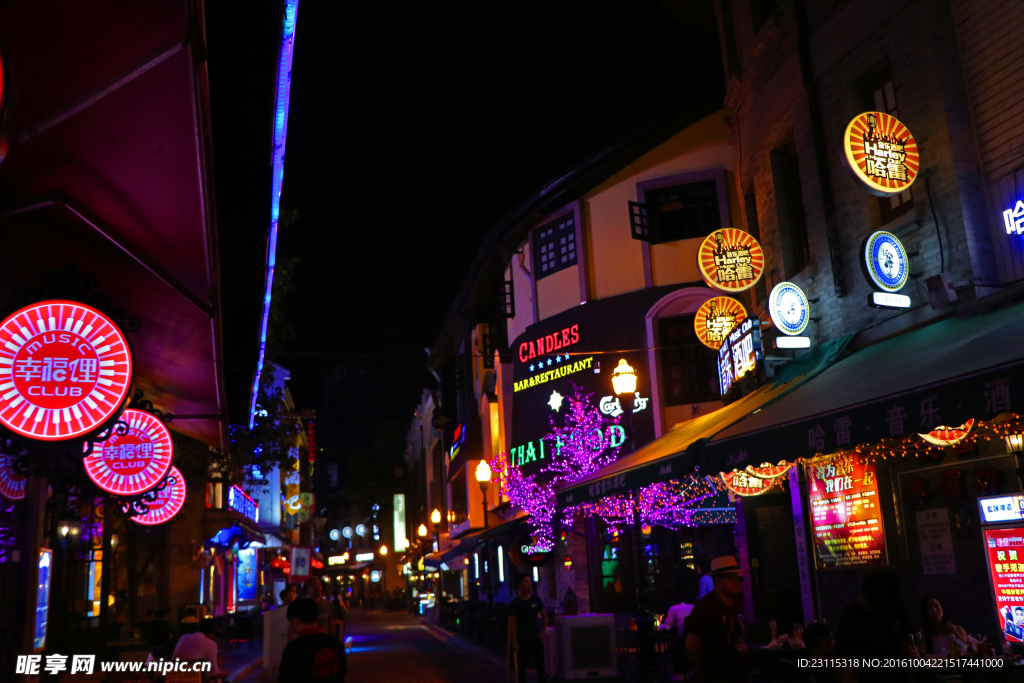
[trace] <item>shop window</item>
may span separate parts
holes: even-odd
[[[775,188],[777,215],[785,275],[787,279],[798,273],[806,267],[810,261],[810,252],[797,153],[794,146],[789,146],[773,151],[770,156],[772,175]]]
[[[888,113],[894,117],[899,118],[894,86],[891,75],[887,71],[871,80],[865,90],[867,99],[866,106],[873,110]],[[876,197],[878,204],[880,224],[884,225],[913,210],[913,198],[911,188],[899,194],[891,197]]]
[[[657,244],[686,239],[703,238],[721,227],[718,187],[715,180],[702,181],[645,190],[644,204],[630,202],[631,218],[634,238]]]
[[[621,549],[618,534],[609,530],[602,534],[604,542],[601,547],[601,580],[602,590],[606,593],[623,593],[622,568],[620,557]]]
[[[547,276],[576,264],[577,260],[577,252],[575,214],[570,212],[534,230],[533,235],[534,265],[535,279],[539,280]]]
[[[751,0],[750,4],[752,27],[755,34],[762,28],[776,8],[776,4],[775,0]]]
[[[714,401],[719,399],[716,352],[701,343],[695,334],[693,315],[660,319],[659,324],[659,344],[661,348],[661,359],[662,385],[664,389],[664,405],[671,406]]]

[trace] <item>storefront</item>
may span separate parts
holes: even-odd
[[[267,587],[264,567],[267,561],[264,550],[267,543],[266,537],[259,529],[259,509],[255,500],[235,485],[225,487],[218,482],[208,484],[207,505],[203,522],[205,541],[204,545],[209,554],[209,566],[202,569],[202,602],[208,614],[217,616],[258,611]]]

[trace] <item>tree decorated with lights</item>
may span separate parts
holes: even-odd
[[[555,491],[563,486],[579,480],[612,462],[617,458],[625,439],[617,417],[613,418],[601,413],[591,400],[594,395],[573,383],[573,395],[567,398],[568,405],[561,426],[557,425],[555,415],[550,417],[551,430],[543,439],[555,444],[548,464],[537,474],[523,475],[519,468],[511,466],[508,454],[503,453],[489,464],[499,474],[503,495],[507,496],[512,504],[526,511],[530,517],[531,531],[539,547],[552,548],[554,540],[553,522],[556,512]],[[553,391],[552,407],[556,412],[562,398]]]

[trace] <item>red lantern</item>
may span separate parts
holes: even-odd
[[[95,444],[94,452],[83,461],[86,473],[99,488],[116,495],[131,496],[138,495],[156,486],[172,466],[173,446],[170,432],[161,420],[147,412],[135,409],[126,409],[120,419],[128,424],[128,433],[124,435],[113,434],[107,441]]]
[[[131,385],[133,368],[130,351],[123,333],[107,316],[88,306],[70,301],[52,300],[24,308],[10,315],[0,325],[0,423],[18,434],[33,439],[51,441],[67,440],[85,435],[101,427],[123,407]]]

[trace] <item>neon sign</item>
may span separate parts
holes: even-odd
[[[564,444],[561,438],[550,439],[542,438],[513,448],[509,452],[511,464],[517,467],[533,462],[546,459],[548,454],[558,457]],[[625,442],[625,430],[618,423],[606,427],[603,433],[600,429],[594,429],[587,440],[587,444],[594,453],[610,448],[617,448]]]
[[[745,320],[737,329],[732,332],[719,349],[718,360],[721,396],[725,397],[734,384],[750,373],[755,372],[759,362],[763,356],[760,332],[760,319],[753,317]]]
[[[704,239],[698,250],[697,257],[698,267],[705,282],[711,287],[730,292],[744,291],[754,286],[761,278],[764,270],[765,260],[762,248],[756,239],[748,233],[735,228],[727,227],[714,232]]]
[[[83,464],[88,477],[102,490],[118,495],[132,496],[145,492],[157,485],[171,467],[173,455],[173,446],[170,432],[161,420],[148,412],[136,409],[126,409],[119,418],[128,424],[127,434],[114,434],[104,442],[97,443],[92,454],[84,459]]]
[[[366,562],[374,560],[374,555],[371,551],[370,553],[360,553],[355,556],[355,562]]]
[[[16,472],[13,466],[15,456],[8,454],[0,454],[0,495],[9,500],[14,501],[21,500],[26,497],[26,490],[27,478]]]
[[[453,443],[450,449],[450,460],[454,460],[458,455],[462,445],[465,441],[465,433],[466,431],[464,425],[459,424],[454,431],[453,439]]]
[[[903,123],[888,113],[873,111],[862,113],[853,119],[847,127],[843,138],[846,166],[852,177],[870,193],[883,197],[896,195],[908,189],[916,178],[920,164],[919,150],[914,137]]]
[[[531,388],[548,382],[548,381],[593,368],[593,356],[547,371],[514,383],[514,392],[518,392],[528,388]]]
[[[22,308],[0,323],[0,423],[18,434],[33,439],[51,441],[67,440],[84,435],[101,427],[124,405],[132,380],[132,358],[124,335],[108,317],[89,306],[69,301],[53,300]]]
[[[1020,235],[1024,230],[1024,201],[1018,200],[1014,208],[1003,211],[1004,222],[1007,234],[1016,234]]]
[[[258,523],[259,519],[259,512],[257,502],[236,485],[232,485],[228,491],[228,502],[229,508],[241,514],[254,522]]]
[[[599,409],[601,413],[614,417],[621,415],[623,411],[619,397],[615,396],[603,396],[599,402]],[[640,412],[648,407],[649,402],[649,398],[642,398],[639,392],[634,392],[633,406],[632,413]]]
[[[740,302],[730,297],[715,297],[702,304],[695,315],[694,326],[696,335],[701,342],[710,348],[717,350],[727,338],[732,331],[746,319],[747,315],[746,310]]]
[[[131,518],[134,522],[148,526],[156,525],[169,521],[180,511],[184,504],[187,492],[184,478],[176,467],[172,466],[167,476],[167,485],[155,493],[155,502],[149,504],[149,512]]]
[[[519,360],[524,363],[541,355],[548,354],[575,344],[579,342],[579,324],[574,324],[555,333],[546,335],[534,341],[522,342],[519,347]]]

